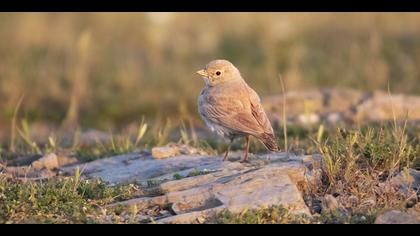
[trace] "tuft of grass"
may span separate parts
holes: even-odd
[[[418,140],[413,133],[406,132],[406,124],[398,126],[388,124],[351,129],[338,128],[329,134],[320,142],[315,141],[319,151],[322,155],[321,176],[321,183],[311,187],[309,197],[321,200],[326,193],[337,196],[336,200],[346,209],[344,214],[323,216],[332,220],[321,219],[322,222],[336,222],[347,223],[356,222],[360,223],[371,222],[377,212],[382,209],[403,207],[407,201],[414,193],[410,191],[406,192],[400,191],[388,181],[400,172],[405,173],[410,168],[416,168],[416,162],[418,158]],[[362,204],[370,201],[369,205]]]
[[[144,138],[148,129],[148,126],[143,117],[135,133],[130,133],[116,137],[110,132],[110,141],[104,141],[96,140],[95,145],[92,146],[82,147],[74,143],[72,149],[76,154],[76,156],[80,159],[84,161],[90,161],[102,158],[104,157],[129,153],[145,147],[147,141],[144,140]],[[75,136],[74,142],[78,142],[78,140]]]
[[[148,179],[146,183],[148,188],[156,187],[160,185],[162,182],[161,180],[157,179]]]
[[[234,214],[226,210],[223,211],[215,216],[208,219],[208,223],[229,224],[286,224],[307,223],[311,222],[308,216],[302,215],[295,215],[290,213],[285,207],[281,206],[271,206],[266,208],[246,210],[238,214]]]
[[[177,173],[173,175],[173,179],[178,180],[185,178],[181,175]]]
[[[28,151],[31,153],[41,154],[42,153],[41,150],[36,142],[31,139],[30,132],[29,124],[27,120],[26,119],[22,119],[21,123],[22,129],[19,129],[17,126],[16,128],[20,136],[26,145],[29,149]]]
[[[204,175],[210,173],[210,171],[206,170],[202,170],[194,169],[194,170],[188,173],[186,177],[191,177],[195,176]]]
[[[337,210],[324,213],[320,215],[309,216],[304,214],[291,214],[288,209],[280,205],[278,206],[273,206],[257,209],[246,209],[240,213],[234,214],[227,210],[225,210],[214,216],[210,216],[207,220],[207,223],[230,224],[371,224],[375,221],[377,213],[376,211],[364,213],[357,213],[353,215],[347,215]]]
[[[356,213],[352,215],[346,214],[337,210],[332,211],[324,212],[322,214],[313,218],[312,221],[315,222],[325,224],[373,224],[376,219],[377,213],[376,211],[364,213]]]
[[[0,223],[95,223],[95,216],[100,215],[99,208],[117,200],[123,200],[131,198],[138,188],[132,184],[109,187],[101,180],[82,180],[76,176],[72,177],[53,179],[48,180],[44,182],[35,182],[21,183],[0,175]]]
[[[339,180],[343,180],[347,182],[353,180],[354,175],[360,172],[367,174],[374,172],[382,174],[386,177],[391,177],[405,167],[412,167],[414,159],[416,158],[416,147],[409,140],[407,135],[404,130],[382,127],[377,129],[369,126],[366,130],[351,130],[339,129],[324,142],[318,144],[319,151],[323,154],[323,170],[326,174],[332,186]]]
[[[19,100],[16,106],[14,111],[12,120],[11,125],[11,133],[10,148],[11,152],[16,152],[15,140],[16,138],[16,122],[19,111],[20,108],[24,98],[24,95],[22,95]]]

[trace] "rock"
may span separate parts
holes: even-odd
[[[399,94],[393,94],[392,99],[387,92],[380,91],[368,92],[363,92],[350,89],[328,89],[316,90],[315,89],[302,91],[288,91],[287,93],[264,97],[262,102],[268,116],[273,123],[282,124],[283,97],[286,98],[287,121],[302,124],[312,124],[320,122],[330,124],[334,124],[342,122],[352,123],[359,122],[378,122],[382,121],[393,120],[395,115],[397,119],[415,121],[420,120],[420,97],[418,96]]]
[[[375,223],[376,224],[420,224],[420,213],[418,212],[412,213],[408,213],[397,210],[392,210],[384,213],[383,213],[376,218]]]
[[[206,170],[215,171],[219,170],[223,167],[222,157],[196,156],[191,156],[183,155],[165,159],[154,159],[148,152],[140,152],[138,153],[133,153],[97,160],[87,163],[77,164],[61,168],[60,169],[65,175],[74,175],[76,168],[79,168],[84,176],[88,178],[99,178],[111,184],[115,184],[131,182],[135,181],[143,185],[147,185],[148,181],[153,180],[160,182],[174,179],[174,175],[178,174],[182,176],[186,176],[193,171],[202,171]]]
[[[310,215],[309,209],[308,209],[303,200],[302,196],[297,187],[292,181],[287,174],[276,174],[264,171],[259,173],[255,173],[251,176],[245,176],[238,181],[237,183],[228,188],[225,188],[215,193],[216,198],[223,203],[230,212],[235,213],[239,213],[246,209],[252,209],[268,207],[274,205],[281,205],[285,207],[295,214],[305,214]]]
[[[416,96],[400,94],[394,94],[393,93],[391,97],[387,92],[377,91],[373,92],[371,97],[358,104],[356,108],[357,113],[355,115],[354,119],[358,121],[367,121],[371,122],[389,120],[393,120],[395,116],[399,120],[405,120],[406,118],[409,120],[420,120],[420,112],[418,108],[420,107],[420,97]]]
[[[56,173],[50,170],[46,169],[39,170],[35,170],[29,166],[23,166],[21,167],[6,167],[4,171],[5,174],[9,176],[23,181],[24,182],[45,179],[56,176]]]
[[[175,173],[180,173],[180,168],[182,167],[189,171],[193,169],[212,169],[213,171],[199,175],[175,180],[169,179],[159,184],[162,195],[154,197],[143,197],[114,204],[107,207],[113,207],[123,205],[129,206],[136,205],[139,210],[157,206],[161,209],[170,209],[176,216],[160,219],[159,222],[184,223],[202,222],[209,213],[222,209],[226,209],[234,213],[239,213],[246,209],[266,207],[274,205],[281,205],[287,208],[294,214],[311,214],[304,201],[298,186],[304,185],[306,181],[305,173],[307,169],[300,158],[282,153],[276,154],[258,155],[253,158],[249,164],[245,164],[238,162],[222,162],[222,157],[184,156],[178,156],[167,159],[154,159],[150,157],[133,160],[129,164],[136,166],[135,173],[142,169],[145,173],[153,171],[156,179],[163,179],[163,176],[171,176]],[[91,177],[102,175],[102,171],[96,172],[86,165],[87,174]],[[148,173],[148,177],[137,174],[137,181],[142,182],[153,173]],[[96,163],[103,170],[112,167],[100,160],[102,164]],[[112,168],[116,168],[121,159],[113,163]],[[133,167],[123,166],[128,170]],[[117,170],[108,170],[107,173],[113,172]]]
[[[326,121],[329,123],[334,124],[339,123],[343,121],[344,121],[343,116],[343,115],[338,112],[333,112],[329,114],[327,114]]]
[[[19,177],[20,176],[26,176],[32,171],[30,167],[27,166],[17,167],[10,166],[5,168],[5,173],[10,174],[10,175]]]
[[[136,219],[136,222],[141,223],[146,223],[150,222],[150,217],[145,215],[137,215],[135,219]]]
[[[193,147],[191,147],[187,145],[182,145],[171,143],[167,145],[162,147],[156,147],[152,148],[152,154],[153,158],[157,159],[161,159],[165,158],[172,157],[179,155],[207,155],[208,153],[203,150]]]
[[[364,96],[363,93],[355,90],[347,89],[324,89],[322,90],[290,91],[285,94],[288,120],[297,123],[311,123],[323,121],[333,123],[347,119],[348,114],[353,115],[350,111],[352,107],[356,106]],[[262,99],[263,105],[268,115],[273,122],[281,124],[282,120],[283,94],[269,96]],[[309,114],[309,116],[304,116]]]
[[[37,160],[32,163],[32,167],[36,170],[40,170],[44,168],[51,170],[59,167],[57,154],[56,156],[56,154],[54,153],[48,154]]]
[[[152,154],[153,158],[157,159],[161,159],[176,156],[180,154],[180,153],[178,149],[174,147],[155,147],[153,148],[152,149]]]
[[[34,169],[37,170],[45,169],[52,170],[57,168],[63,166],[77,162],[77,159],[75,158],[64,156],[58,156],[54,153],[50,153],[35,161],[31,164]]]
[[[418,171],[414,169],[409,169],[408,172],[402,171],[397,175],[390,180],[390,183],[394,186],[398,188],[403,191],[407,191],[409,187],[415,190],[420,190],[420,171]]]
[[[197,223],[201,223],[205,222],[205,219],[215,215],[219,213],[225,209],[224,207],[218,207],[214,208],[205,210],[192,212],[165,218],[158,220],[157,223],[162,224],[186,224]]]
[[[333,195],[327,194],[326,194],[323,199],[322,204],[322,211],[329,212],[331,212],[337,210],[339,208],[339,204],[337,200]]]
[[[420,213],[420,203],[418,203],[416,204],[410,208],[408,209],[407,210],[408,213],[411,214],[415,215],[416,214]]]
[[[20,156],[11,160],[9,160],[5,161],[5,164],[10,167],[15,166],[27,166],[31,164],[33,162],[41,158],[43,156],[38,154],[37,154],[34,154],[30,155]]]
[[[310,114],[301,114],[297,116],[297,121],[301,124],[306,125],[310,125],[315,124],[320,122],[320,116],[318,114],[312,113]]]
[[[309,170],[320,169],[321,167],[321,157],[322,159],[321,155],[314,154],[312,155],[307,155],[302,157],[302,162]]]

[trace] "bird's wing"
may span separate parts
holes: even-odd
[[[241,86],[236,86],[230,89],[226,89],[222,92],[211,94],[202,105],[201,113],[208,119],[215,123],[236,131],[255,135],[259,135],[266,132],[267,124],[271,129],[271,127],[259,102],[258,96],[253,90],[252,92],[256,94],[250,94],[248,87],[241,84]]]
[[[270,122],[267,116],[261,103],[261,101],[258,95],[253,89],[248,86],[246,86],[249,92],[249,97],[251,105],[251,110],[252,114],[264,131],[264,133],[271,134],[275,133],[274,132]]]

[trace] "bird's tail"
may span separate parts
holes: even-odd
[[[274,134],[266,133],[264,133],[260,135],[259,134],[258,138],[266,147],[268,149],[271,151],[275,151],[276,152],[280,151],[280,149],[276,141]]]

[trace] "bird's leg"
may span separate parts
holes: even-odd
[[[250,143],[250,139],[248,134],[246,137],[245,135],[246,144],[245,153],[243,159],[241,159],[241,162],[249,162],[248,157]]]
[[[227,149],[225,154],[224,157],[223,161],[226,161],[227,160],[228,154],[231,148],[231,146],[233,142],[234,138],[230,138],[230,142]]]

